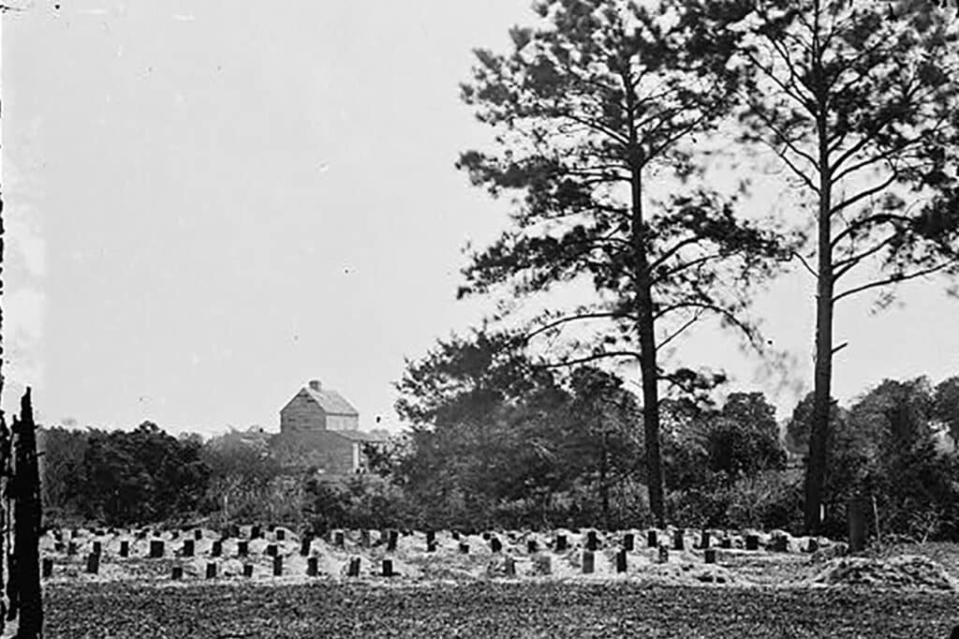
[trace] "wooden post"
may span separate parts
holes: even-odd
[[[586,546],[587,550],[593,552],[597,550],[599,545],[598,540],[597,533],[594,529],[587,532],[587,541]]]
[[[86,572],[89,574],[98,574],[99,568],[100,559],[100,555],[96,553],[91,553],[87,556],[86,565]]]
[[[555,545],[554,547],[556,552],[561,552],[565,551],[568,547],[568,542],[567,538],[565,534],[558,534],[555,539]]]
[[[397,547],[399,532],[395,529],[391,529],[388,531],[387,542],[387,552],[395,552]]]
[[[582,554],[582,570],[583,574],[590,574],[594,572],[595,568],[595,557],[594,552],[589,550],[585,550]]]
[[[360,577],[360,557],[351,557],[349,561],[348,568],[347,577]]]
[[[616,557],[616,569],[617,573],[623,573],[627,572],[627,550],[624,548],[617,552]]]
[[[685,530],[681,528],[675,531],[673,537],[673,550],[679,551],[683,551],[685,547],[684,538]]]

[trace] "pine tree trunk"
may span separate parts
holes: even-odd
[[[805,487],[804,523],[807,534],[819,533],[822,523],[821,510],[826,471],[827,446],[829,431],[833,345],[833,300],[834,288],[831,221],[831,180],[824,98],[821,102],[818,132],[819,142],[819,202],[817,248],[818,256],[815,349],[814,388],[813,409]]]
[[[641,169],[637,167],[632,170],[632,230],[634,251],[638,320],[637,325],[640,347],[640,366],[643,395],[643,412],[649,505],[658,527],[665,527],[665,517],[663,477],[661,456],[658,390],[659,371],[657,365],[651,284],[643,219]]]

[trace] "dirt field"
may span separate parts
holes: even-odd
[[[59,585],[47,589],[47,638],[165,637],[190,638],[427,637],[664,637],[705,638],[772,637],[846,638],[861,637],[946,638],[959,619],[959,598],[953,593],[878,591],[866,589],[791,590],[762,588],[679,587],[645,587],[633,584],[533,583],[495,582],[393,587],[380,585],[325,582],[274,587],[260,583],[147,587],[120,582],[82,585]]]

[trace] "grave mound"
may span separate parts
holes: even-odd
[[[959,581],[950,575],[942,565],[926,557],[915,555],[902,555],[885,559],[858,557],[844,557],[830,560],[812,575],[803,580],[804,585],[845,586],[867,586],[876,587],[955,591],[959,590]]]

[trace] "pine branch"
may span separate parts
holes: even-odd
[[[906,281],[942,270],[953,264],[950,261],[909,274],[896,274],[885,279],[871,282],[843,292],[833,297],[834,304],[843,298],[871,289],[887,285]]]

